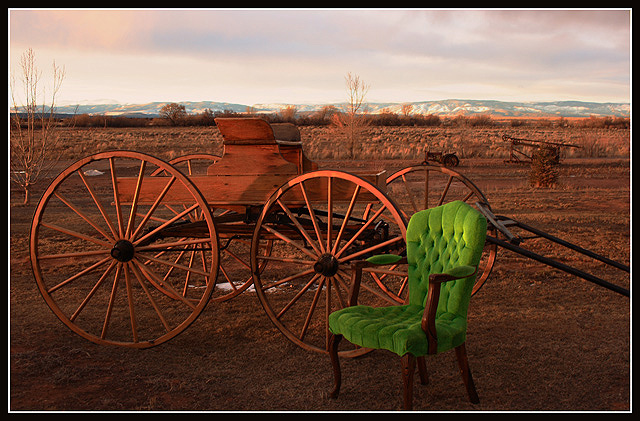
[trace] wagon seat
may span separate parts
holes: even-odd
[[[261,118],[215,118],[216,123],[223,137],[224,153],[222,159],[208,168],[207,174],[212,175],[232,174],[255,175],[267,174],[274,175],[289,175],[293,176],[317,169],[317,164],[309,160],[304,154],[299,130],[293,123],[277,123],[271,124]]]

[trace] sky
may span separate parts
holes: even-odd
[[[20,57],[29,48],[35,53],[36,66],[42,71],[40,86],[46,91],[53,63],[65,69],[65,78],[56,100],[57,105],[112,102],[135,104],[154,102],[217,101],[249,105],[269,103],[292,104],[329,104],[347,101],[345,77],[350,73],[369,85],[366,102],[408,102],[462,99],[513,101],[556,101],[631,102],[631,9],[620,9],[202,9],[9,9],[9,73],[15,81],[15,93],[20,92]]]

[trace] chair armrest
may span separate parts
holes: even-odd
[[[437,333],[435,323],[435,318],[439,300],[441,284],[452,280],[461,279],[474,275],[477,270],[477,266],[462,265],[448,269],[445,273],[429,274],[429,283],[426,303],[421,323],[421,327],[427,336],[429,345],[428,354],[436,354],[437,350]]]
[[[468,265],[461,265],[449,269],[443,273],[430,274],[429,278],[430,284],[436,282],[434,283],[439,283],[448,281],[456,279],[460,279],[465,278],[471,276],[477,271],[477,267],[472,266]]]
[[[394,264],[404,264],[408,262],[406,257],[389,254],[382,255],[376,255],[364,260],[354,260],[351,265],[352,270],[351,285],[349,293],[349,301],[348,305],[351,306],[357,305],[357,300],[359,292],[363,268]]]
[[[407,263],[407,259],[406,256],[402,256],[391,254],[382,254],[380,255],[375,255],[368,258],[364,261],[374,264],[372,265],[385,265],[396,264]]]

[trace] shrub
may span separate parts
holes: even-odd
[[[546,188],[555,186],[557,182],[559,171],[559,151],[557,147],[545,146],[547,145],[534,149],[532,155],[531,171],[529,178],[530,185],[533,187],[539,187]]]

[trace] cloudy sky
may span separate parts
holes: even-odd
[[[59,105],[89,102],[143,103],[157,101],[222,101],[250,105],[262,103],[334,103],[346,100],[345,76],[349,73],[359,76],[369,87],[367,102],[403,102],[448,99],[476,99],[514,101],[542,101],[573,100],[603,102],[630,102],[631,32],[631,10],[454,10],[408,9],[285,9],[194,10],[106,9],[87,10],[9,9],[9,49],[10,71],[19,82],[19,58],[29,47],[34,51],[45,89],[52,61],[65,68],[66,76],[57,101]]]

